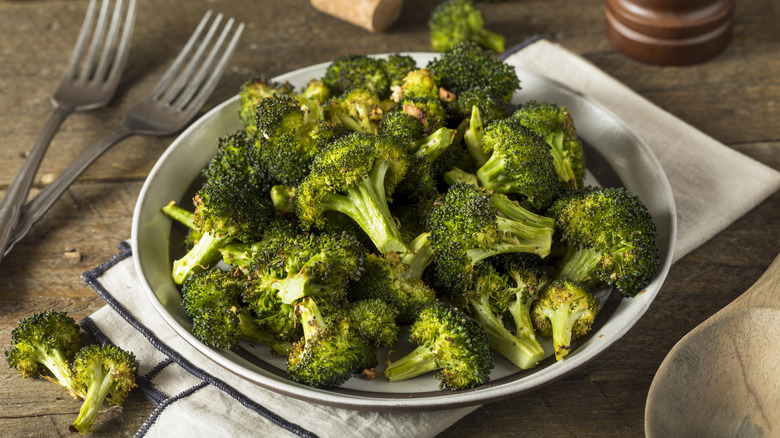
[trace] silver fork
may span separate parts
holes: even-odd
[[[37,139],[14,179],[9,186],[0,204],[0,249],[6,249],[13,229],[21,214],[23,206],[29,194],[34,178],[54,135],[64,120],[73,112],[92,109],[105,106],[114,96],[127,60],[135,20],[136,0],[130,0],[124,9],[122,0],[116,0],[113,13],[109,16],[110,0],[104,0],[98,13],[97,0],[91,0],[75,46],[62,80],[51,99],[55,109]],[[4,254],[0,250],[0,261]]]
[[[233,18],[228,20],[215,42],[210,44],[216,35],[223,17],[219,13],[207,33],[203,34],[212,13],[208,11],[185,46],[151,93],[131,108],[125,116],[123,124],[96,142],[77,159],[74,163],[47,186],[28,204],[18,224],[13,230],[11,245],[3,253],[10,251],[11,247],[28,233],[31,228],[89,165],[117,142],[132,135],[164,135],[173,133],[183,128],[203,105],[216,86],[236,48],[244,28],[243,22],[237,25],[229,43],[225,44],[234,25]]]

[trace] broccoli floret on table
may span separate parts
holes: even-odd
[[[523,104],[514,111],[511,117],[543,138],[549,146],[553,156],[555,168],[561,184],[564,188],[582,189],[586,169],[582,144],[578,138],[572,115],[566,107],[560,106],[553,103],[532,101]]]
[[[486,28],[482,12],[471,0],[448,0],[439,4],[431,14],[428,24],[430,32],[430,37],[433,50],[440,52],[445,52],[459,43],[470,41],[495,52],[504,52],[505,37]]]
[[[561,240],[567,247],[566,252],[554,277],[558,279],[568,279],[591,287],[601,283],[617,288],[623,297],[633,297],[651,281],[660,263],[659,249],[655,241],[657,231],[653,218],[645,204],[635,195],[624,188],[604,188],[590,187],[580,191],[571,190],[554,202],[547,214],[556,218],[556,228]]]
[[[440,301],[436,301],[422,310],[410,328],[410,341],[417,346],[413,351],[389,363],[385,371],[386,377],[392,382],[406,380],[426,373],[435,371],[441,387],[452,390],[464,390],[489,382],[490,371],[493,366],[488,336],[476,322],[464,313]]]
[[[74,398],[82,395],[70,367],[70,362],[80,347],[79,326],[74,320],[64,312],[50,310],[33,314],[19,321],[18,326],[11,331],[11,348],[5,351],[6,360],[10,367],[19,371],[24,378],[41,377],[65,387]]]
[[[134,354],[110,344],[104,345],[90,345],[79,350],[74,359],[73,366],[73,374],[85,397],[77,417],[70,429],[83,434],[90,433],[102,407],[105,402],[114,405],[121,405],[131,390],[136,386],[135,382],[138,370],[139,364]]]
[[[571,352],[571,342],[589,332],[599,309],[599,302],[588,289],[577,283],[567,280],[555,280],[542,290],[538,300],[532,305],[531,314],[534,327],[542,336],[552,337],[553,341],[556,360],[561,360]]]

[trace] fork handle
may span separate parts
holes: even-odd
[[[33,146],[14,179],[9,186],[0,204],[0,262],[3,257],[9,244],[12,232],[21,214],[22,208],[27,199],[36,174],[53,137],[62,123],[74,110],[72,107],[57,105]]]
[[[28,234],[34,224],[46,213],[68,188],[93,162],[114,145],[134,133],[131,129],[121,125],[94,143],[90,148],[85,151],[64,171],[53,181],[40,191],[36,197],[30,202],[24,210],[19,221],[13,229],[8,247],[4,251],[6,255],[12,246]]]

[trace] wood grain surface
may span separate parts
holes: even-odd
[[[642,436],[645,401],[653,376],[671,347],[689,331],[739,296],[760,277],[780,249],[780,192],[775,194],[672,267],[667,280],[651,308],[626,336],[595,360],[562,379],[529,394],[482,407],[443,433],[442,437]],[[603,0],[518,0],[479,3],[490,28],[505,35],[509,47],[537,33],[578,53],[654,103],[726,145],[776,169],[780,169],[780,5],[776,0],[743,0],[737,1],[733,41],[723,53],[706,63],[685,67],[662,67],[638,63],[615,51],[605,39]],[[139,0],[137,23],[127,69],[115,101],[105,109],[70,116],[57,135],[35,181],[37,189],[62,171],[74,157],[121,121],[123,113],[158,79],[208,8],[244,20],[247,26],[241,45],[217,91],[204,108],[204,112],[235,93],[242,82],[255,74],[269,77],[349,53],[379,53],[430,50],[426,20],[437,1],[407,1],[397,23],[384,33],[372,33],[313,9],[307,0],[233,0],[225,3],[206,0]],[[162,137],[135,137],[125,141],[98,160],[0,264],[0,343],[5,350],[18,319],[49,308],[65,310],[78,321],[105,305],[79,277],[114,254],[119,241],[129,237],[133,209],[145,176],[175,136]],[[9,184],[52,109],[50,98],[66,65],[88,2],[84,0],[0,0],[0,196]],[[67,398],[58,387],[42,380],[23,380],[16,371],[0,365],[0,436],[26,437],[66,436],[80,404]],[[109,411],[102,416],[95,436],[133,436],[152,410],[152,404],[135,390],[120,410]]]

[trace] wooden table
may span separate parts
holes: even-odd
[[[687,332],[745,291],[774,259],[780,247],[780,193],[777,193],[673,266],[665,284],[649,311],[625,337],[595,360],[562,379],[529,394],[483,407],[454,425],[444,436],[642,436],[645,399],[654,374],[670,348]],[[724,53],[707,63],[683,68],[667,68],[638,63],[614,51],[604,37],[603,0],[524,0],[481,4],[491,28],[506,35],[509,46],[537,33],[578,53],[664,109],[725,144],[776,169],[780,169],[780,10],[772,0],[741,0],[737,3],[734,40]],[[115,101],[109,108],[71,116],[57,135],[35,181],[38,189],[60,172],[81,151],[121,121],[122,114],[158,79],[207,8],[244,19],[248,29],[223,81],[204,111],[234,94],[244,80],[259,73],[269,77],[348,53],[373,53],[430,50],[426,21],[436,1],[407,1],[399,22],[385,34],[372,34],[311,9],[306,0],[235,0],[228,2],[196,0],[139,1],[138,18],[127,70]],[[9,333],[21,317],[50,308],[65,310],[78,321],[105,305],[79,277],[114,254],[118,241],[129,237],[133,209],[145,176],[174,137],[163,137],[134,137],[120,144],[93,165],[0,265],[0,345],[9,346]],[[85,0],[45,0],[14,2],[0,0],[0,189],[8,186],[51,111],[49,100],[66,65],[87,4]],[[41,380],[23,380],[16,371],[0,365],[0,436],[65,436],[80,406],[54,385]],[[109,413],[95,436],[132,436],[152,410],[152,405],[136,390],[125,403],[123,414]]]

